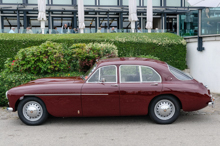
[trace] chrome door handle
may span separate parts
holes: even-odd
[[[113,87],[118,87],[118,84],[112,84],[114,85],[110,85]]]
[[[158,83],[154,83],[152,84],[150,85],[152,86],[158,86]]]

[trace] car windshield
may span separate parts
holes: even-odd
[[[193,78],[189,75],[178,69],[170,65],[168,65],[170,71],[177,79],[182,80],[192,80]]]
[[[92,67],[87,71],[83,77],[84,80],[86,80],[96,68],[97,66],[96,62],[93,66],[94,67]]]

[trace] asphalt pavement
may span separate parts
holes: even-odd
[[[207,107],[201,110],[193,112],[182,112],[179,118],[175,123],[168,125],[161,125],[153,123],[149,117],[150,116],[126,117],[109,117],[87,118],[60,118],[50,117],[45,124],[38,126],[27,126],[20,121],[16,113],[8,113],[5,108],[0,108],[0,146],[24,146],[28,145],[35,146],[78,146],[143,146],[165,145],[174,146],[208,146],[206,145],[216,146],[220,146],[220,95],[215,94],[216,100],[216,104],[214,109]]]

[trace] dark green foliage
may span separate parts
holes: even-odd
[[[153,33],[149,34],[141,33],[134,34],[126,33],[114,33],[116,34],[108,33],[100,33],[98,34],[77,34],[55,35],[28,34],[0,34],[0,70],[3,70],[4,66],[4,62],[5,62],[7,58],[11,58],[16,55],[16,54],[20,49],[29,47],[34,46],[38,46],[47,41],[52,41],[58,43],[65,43],[65,45],[69,47],[76,43],[83,43],[87,44],[92,42],[96,42],[100,43],[105,42],[113,43],[118,49],[118,57],[131,56],[150,55],[158,57],[161,61],[165,61],[169,64],[182,70],[186,68],[186,43],[184,39],[174,34],[164,33]]]
[[[54,72],[62,71],[66,71],[70,68],[66,59],[64,59],[64,54],[65,52],[61,44],[51,42],[47,41],[47,42],[42,44],[39,46],[35,46],[19,50],[18,52],[14,58],[13,62],[12,59],[7,59],[6,63],[5,64],[5,68],[7,72],[19,72],[23,73],[28,72],[34,74],[46,74]]]

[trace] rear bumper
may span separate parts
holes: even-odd
[[[215,103],[215,99],[211,94],[211,100],[208,104],[208,106],[214,108]]]

